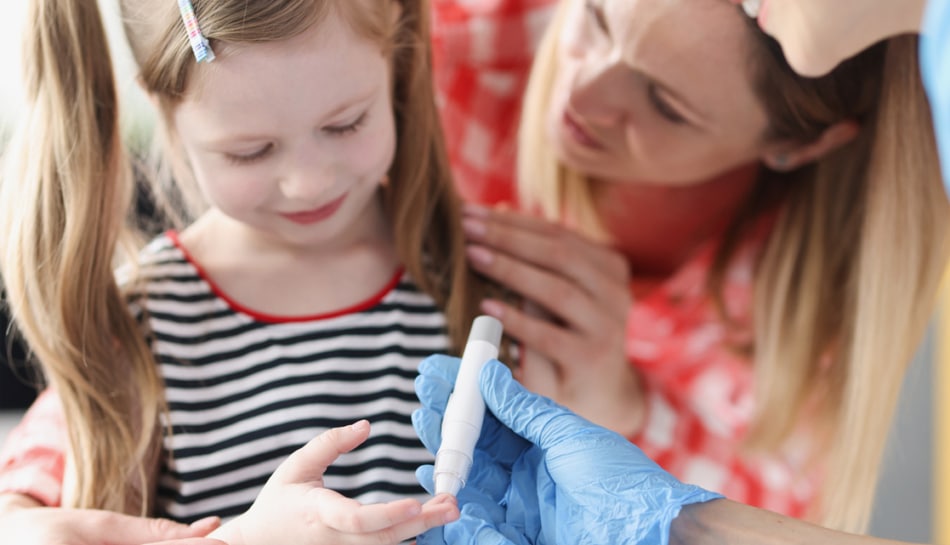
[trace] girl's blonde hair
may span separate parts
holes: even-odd
[[[935,304],[935,295],[948,255],[947,223],[950,213],[940,176],[929,111],[918,71],[916,37],[902,36],[875,45],[821,79],[800,78],[787,66],[777,44],[750,24],[752,40],[750,63],[754,84],[772,124],[766,138],[811,142],[836,121],[855,120],[862,126],[855,140],[808,166],[786,174],[764,171],[742,214],[734,220],[718,252],[710,278],[710,291],[721,302],[719,287],[732,253],[754,219],[778,204],[780,213],[757,269],[755,286],[753,347],[757,409],[745,446],[749,451],[777,449],[803,424],[818,435],[814,455],[828,454],[822,465],[826,482],[810,517],[833,528],[856,531],[865,529],[872,502],[884,445],[906,367],[923,335]],[[557,67],[557,41],[568,2],[564,2],[542,42],[529,85],[519,139],[519,180],[522,203],[539,209],[550,218],[570,218],[589,234],[606,239],[594,202],[594,186],[583,174],[564,167],[538,126],[543,128]]]
[[[64,494],[70,506],[147,514],[162,432],[159,419],[164,409],[163,385],[148,343],[146,327],[129,312],[129,295],[118,286],[113,271],[120,258],[133,263],[140,238],[131,226],[133,182],[119,130],[119,107],[106,38],[96,0],[31,0],[26,64],[29,108],[9,153],[9,163],[0,193],[4,233],[0,261],[15,322],[61,399],[67,420],[76,481]],[[453,346],[458,350],[486,287],[465,264],[463,236],[458,228],[460,211],[452,185],[431,83],[428,3],[424,0],[267,0],[193,0],[194,10],[212,47],[221,42],[268,42],[292,38],[320,23],[332,9],[360,35],[379,43],[392,60],[397,149],[383,197],[399,256],[409,275],[444,309]],[[192,71],[204,68],[195,63],[175,0],[120,0],[127,33],[145,91],[157,99],[164,121],[183,96]],[[204,203],[189,199],[186,184],[171,191],[173,206],[193,205],[177,216],[185,221],[201,211]],[[180,182],[190,177],[180,163],[172,171]]]

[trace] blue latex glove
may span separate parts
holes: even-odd
[[[462,517],[456,522],[418,537],[420,545],[451,543],[506,544],[668,544],[670,525],[683,505],[711,500],[723,496],[676,480],[622,436],[595,425],[546,398],[529,392],[514,380],[508,368],[493,360],[480,373],[480,389],[491,414],[486,417],[469,480],[458,496]],[[429,451],[436,452],[441,440],[441,419],[461,360],[444,356],[432,356],[421,363],[415,388],[423,406],[413,414],[414,427]],[[432,491],[432,466],[423,466],[417,473],[422,484]]]
[[[920,59],[923,80],[928,92],[943,172],[945,186],[950,194],[950,69],[947,59],[950,54],[950,0],[930,0],[926,8],[922,33]]]

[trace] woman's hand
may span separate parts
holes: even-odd
[[[517,376],[528,388],[555,400],[596,423],[628,436],[639,429],[642,407],[637,375],[625,355],[626,321],[632,301],[629,270],[626,259],[616,251],[592,241],[565,227],[519,213],[466,205],[463,226],[469,240],[468,258],[475,269],[524,297],[527,305],[518,308],[497,300],[484,300],[481,311],[500,319],[504,325],[506,333],[520,341],[524,350]]]
[[[412,538],[429,529],[456,520],[460,514],[453,497],[445,495],[434,498],[423,505],[414,499],[399,500],[383,504],[363,505],[324,487],[323,476],[327,468],[342,454],[351,450],[366,440],[370,430],[369,422],[361,421],[349,426],[331,429],[316,437],[281,464],[268,481],[249,510],[211,535],[234,545],[265,545],[283,543],[302,545],[323,544],[355,545],[359,544],[376,545],[395,544]]]
[[[223,542],[203,537],[220,525],[220,520],[216,518],[203,519],[189,526],[164,519],[143,518],[104,511],[47,507],[39,507],[27,498],[4,494],[3,503],[5,507],[0,515],[0,533],[4,538],[4,542],[24,545],[225,545]]]

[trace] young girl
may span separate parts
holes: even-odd
[[[176,185],[170,203],[199,203],[186,211],[194,220],[185,230],[161,235],[132,259],[136,265],[119,284],[113,274],[118,248],[134,248],[127,226],[131,180],[118,129],[118,108],[107,47],[96,3],[83,0],[33,0],[31,6],[29,112],[2,189],[4,231],[2,263],[12,313],[66,414],[69,442],[62,505],[154,514],[188,522],[208,516],[245,513],[280,462],[320,432],[365,418],[373,421],[373,436],[320,475],[312,469],[306,478],[359,502],[390,502],[412,512],[400,498],[421,496],[413,471],[431,459],[411,429],[416,365],[423,355],[460,348],[484,288],[465,267],[457,207],[442,146],[428,65],[427,3],[415,0],[308,0],[196,2],[182,11],[173,0],[126,0],[121,9],[142,85],[158,108]],[[289,534],[295,527],[292,512],[275,508],[283,498],[272,492],[251,511]],[[214,61],[195,62],[204,36]],[[352,447],[366,437],[365,425],[343,442]],[[451,506],[430,506],[419,516],[450,513]],[[188,36],[198,37],[194,54]],[[393,533],[385,541],[410,537]]]
[[[436,75],[450,150],[463,195],[486,205],[518,196],[522,207],[571,229],[518,214],[473,207],[465,220],[473,266],[530,299],[541,314],[489,300],[483,306],[530,350],[517,375],[527,386],[626,436],[677,477],[726,494],[729,498],[842,528],[862,529],[872,505],[876,474],[904,370],[926,326],[947,255],[947,201],[940,182],[927,106],[916,67],[916,39],[904,36],[880,43],[821,79],[804,79],[790,71],[779,51],[737,8],[719,0],[510,0],[498,2],[438,2]],[[535,57],[532,48],[553,10],[557,11]],[[519,136],[515,126],[529,67],[532,77],[524,96]]]

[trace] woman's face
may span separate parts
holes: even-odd
[[[742,164],[758,160],[765,151],[766,115],[751,87],[746,22],[737,7],[721,0],[562,0],[570,4],[560,37],[557,74],[546,126],[561,161],[586,175],[602,180],[683,186],[700,183]]]

